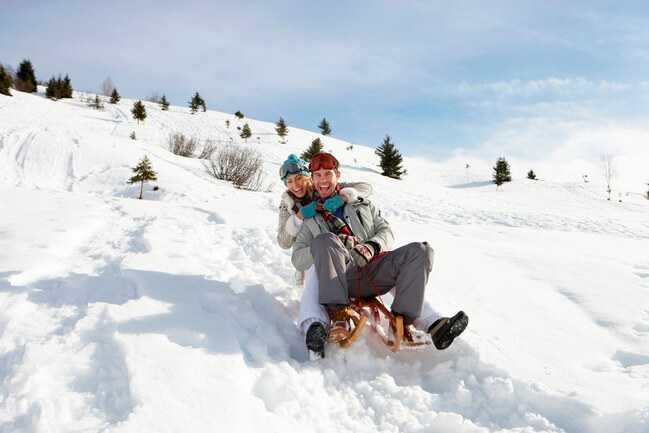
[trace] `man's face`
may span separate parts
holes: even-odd
[[[321,168],[311,173],[314,186],[320,197],[328,197],[334,192],[340,173],[333,169],[329,169]]]

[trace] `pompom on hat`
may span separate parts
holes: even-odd
[[[309,168],[307,162],[301,159],[295,154],[290,154],[284,162],[280,168],[279,173],[281,179],[286,186],[287,177],[293,174],[300,174],[309,177],[310,173]]]

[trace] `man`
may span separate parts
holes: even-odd
[[[305,220],[293,246],[292,263],[299,270],[305,270],[314,263],[319,285],[319,300],[329,314],[331,325],[328,337],[321,324],[315,323],[307,332],[307,347],[312,351],[324,353],[325,338],[331,342],[341,341],[349,337],[349,315],[346,307],[350,297],[371,297],[388,292],[394,288],[394,299],[391,306],[392,313],[404,319],[404,337],[412,341],[424,338],[412,324],[422,313],[425,290],[433,262],[433,249],[426,243],[415,242],[390,251],[393,243],[393,235],[390,227],[373,204],[366,200],[358,200],[346,203],[338,196],[339,163],[333,155],[322,153],[311,158],[309,166],[314,186],[313,198],[319,203],[317,216]],[[437,349],[446,349],[468,324],[468,317],[461,311],[451,318],[441,318],[430,325],[428,331]]]

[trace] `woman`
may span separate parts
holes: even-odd
[[[282,195],[279,212],[277,241],[281,248],[288,249],[292,246],[305,218],[313,218],[316,214],[316,202],[311,200],[311,194],[313,187],[307,162],[291,154],[280,168],[279,174],[287,189]],[[322,323],[324,331],[328,328],[329,317],[323,306],[319,304],[318,293],[318,283],[314,268],[312,265],[304,274],[296,271],[296,281],[298,285],[304,284],[305,288],[301,300],[297,323],[298,329],[306,336],[310,326],[315,323]],[[357,183],[341,183],[340,197],[345,201],[353,201],[365,198],[372,194],[372,186],[367,183],[359,182]],[[316,358],[320,356],[313,354]]]

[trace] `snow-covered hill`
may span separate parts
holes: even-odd
[[[449,350],[389,353],[366,331],[350,349],[328,347],[327,359],[310,363],[295,325],[301,288],[294,286],[289,253],[276,246],[277,207],[282,186],[275,173],[289,152],[301,153],[318,135],[289,127],[288,143],[280,144],[273,124],[211,111],[191,115],[186,107],[172,107],[168,113],[148,102],[146,123],[137,125],[129,113],[134,101],[126,99],[99,112],[84,105],[83,97],[53,102],[36,93],[0,97],[0,432],[358,432],[649,432],[649,202],[637,194],[607,202],[603,188],[582,183],[556,183],[517,179],[496,191],[488,172],[405,158],[408,174],[402,182],[379,176],[374,150],[323,136],[322,141],[342,161],[342,180],[365,180],[375,186],[373,198],[393,227],[397,244],[427,239],[437,252],[427,298],[449,315],[462,308],[472,318],[466,332]],[[235,141],[262,153],[270,192],[242,191],[207,175],[200,160],[177,157],[166,150],[167,136],[174,131],[219,144]],[[140,186],[126,184],[133,168],[146,153],[151,160],[159,181],[145,186],[144,200],[136,200]],[[236,127],[248,121],[254,136],[243,144]]]

